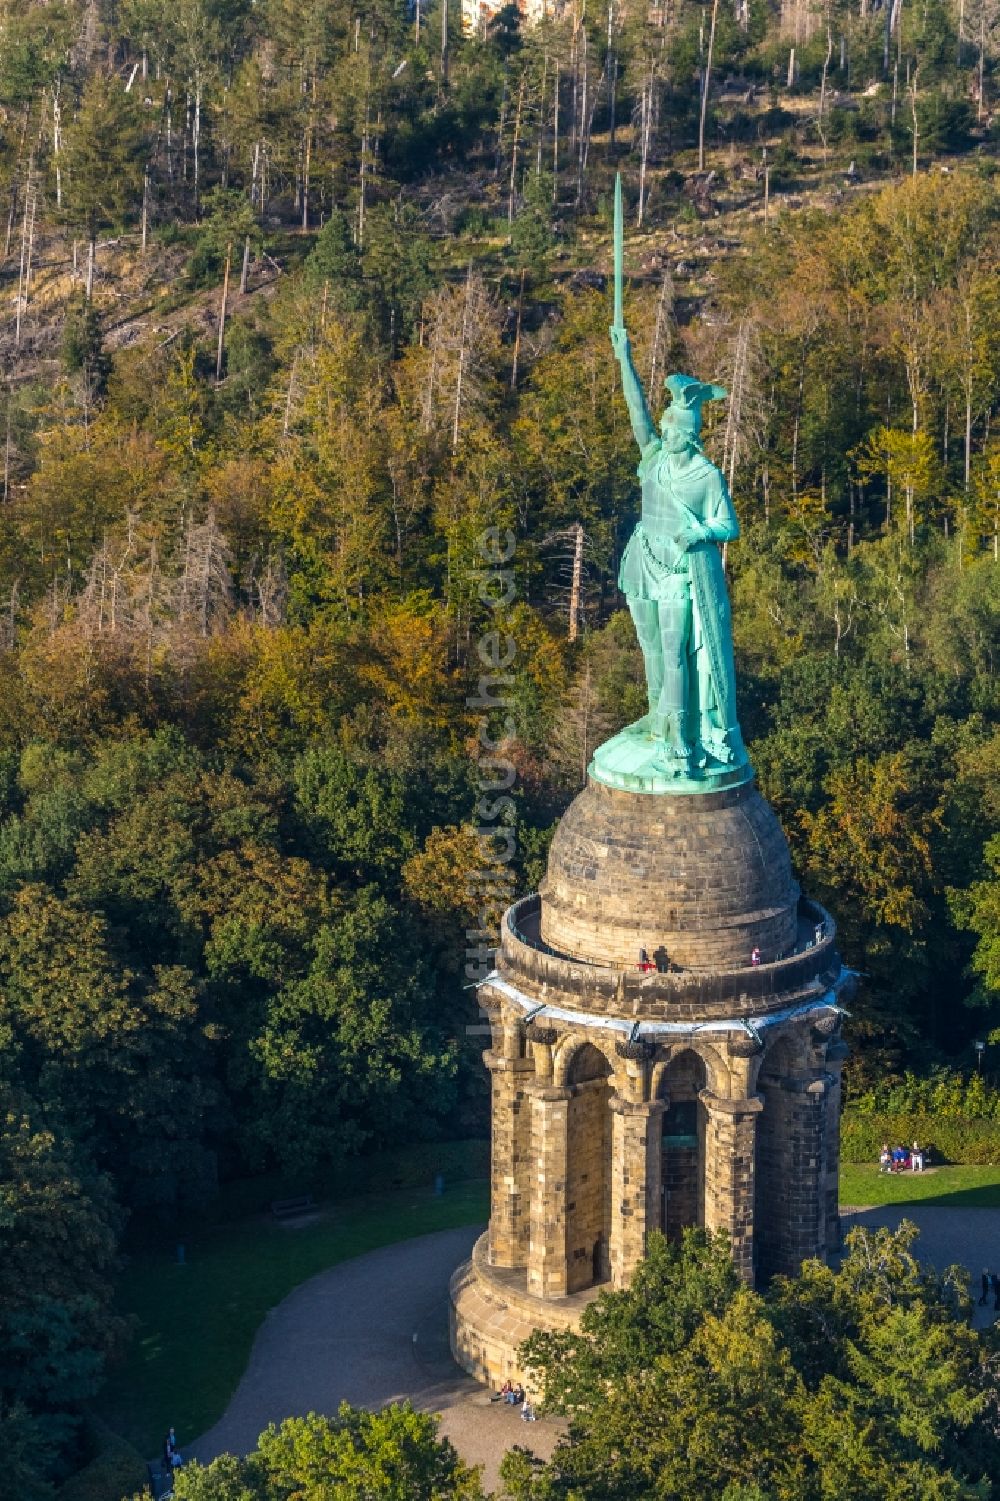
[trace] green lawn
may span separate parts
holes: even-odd
[[[440,1197],[423,1188],[375,1194],[339,1202],[314,1224],[295,1230],[279,1227],[264,1213],[184,1231],[186,1265],[176,1261],[177,1232],[164,1232],[162,1246],[134,1250],[120,1284],[119,1308],[136,1319],[136,1333],[126,1361],[112,1373],[97,1405],[101,1417],[145,1454],[156,1454],[165,1423],[172,1422],[188,1439],[201,1434],[221,1416],[245,1368],[254,1336],[267,1312],[300,1283],[337,1262],[405,1238],[486,1220],[488,1213],[488,1185],[480,1180],[457,1183]],[[941,1167],[919,1174],[880,1175],[877,1165],[843,1165],[841,1175],[840,1203],[849,1206],[920,1203],[973,1207],[1000,1207],[1000,1167]]]
[[[842,1205],[855,1207],[913,1203],[955,1207],[1000,1207],[1000,1166],[945,1166],[926,1170],[923,1174],[908,1172],[893,1174],[880,1174],[877,1164],[841,1164],[840,1201]]]
[[[425,1188],[382,1193],[335,1204],[316,1223],[297,1229],[283,1228],[264,1215],[183,1232],[187,1264],[179,1266],[176,1257],[177,1232],[164,1233],[162,1248],[135,1250],[120,1282],[119,1306],[138,1321],[126,1363],[114,1370],[97,1404],[99,1415],[149,1457],[157,1453],[166,1423],[190,1440],[210,1427],[222,1414],[246,1366],[255,1333],[267,1313],[298,1284],[337,1262],[406,1238],[487,1220],[488,1184],[478,1181],[459,1183],[440,1196]]]

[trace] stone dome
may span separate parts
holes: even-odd
[[[652,959],[664,950],[669,961],[685,970],[708,972],[746,967],[755,946],[766,965],[791,951],[797,943],[799,889],[793,878],[787,843],[776,816],[753,782],[719,792],[696,794],[649,794],[621,791],[591,779],[565,813],[555,833],[541,890],[540,938],[554,952],[595,964],[634,968],[643,947]]]

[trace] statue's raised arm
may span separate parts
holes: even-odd
[[[645,393],[633,363],[628,335],[624,327],[612,326],[609,331],[613,348],[621,370],[623,389],[633,431],[640,450],[644,452],[657,436],[657,430],[649,408]]]

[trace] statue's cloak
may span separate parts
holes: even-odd
[[[700,542],[687,551],[683,567],[690,581],[695,647],[704,651],[715,703],[715,717],[735,760],[744,754],[736,707],[730,604],[717,540]],[[720,541],[738,536],[739,526],[723,474],[702,454],[680,475],[671,472],[657,438],[644,452],[637,472],[645,493],[653,487],[663,490],[703,521]],[[619,586],[628,598],[659,600],[677,588],[677,549],[666,538],[658,538],[640,519],[625,550],[619,573]]]

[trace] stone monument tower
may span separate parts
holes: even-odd
[[[516,902],[504,915],[497,965],[478,993],[494,1034],[485,1060],[492,1076],[492,1172],[490,1228],[451,1280],[452,1348],[460,1365],[491,1384],[519,1374],[517,1347],[533,1330],[572,1327],[598,1288],[626,1286],[653,1230],[677,1239],[688,1225],[727,1232],[740,1274],[749,1281],[796,1271],[804,1257],[823,1257],[839,1243],[838,1180],[842,1000],[854,977],[840,966],[831,916],[798,891],[780,824],[756,786],[736,717],[730,616],[719,546],[739,534],[725,479],[700,451],[701,406],[726,394],[683,375],[667,378],[671,402],[656,428],[635,372],[621,318],[621,215],[616,203],[616,309],[611,334],[640,455],[642,516],[624,553],[619,580],[633,616],[646,668],[650,712],[597,750],[584,788],[559,822],[540,892]]]

